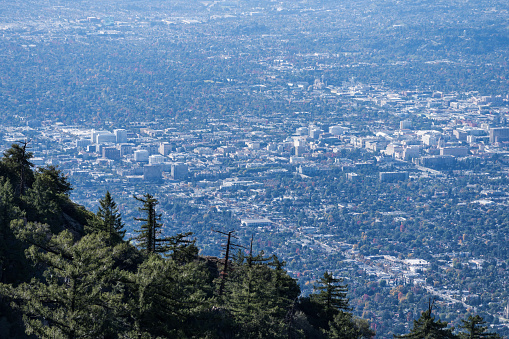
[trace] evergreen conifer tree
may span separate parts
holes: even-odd
[[[328,335],[331,329],[330,326],[336,324],[336,330],[343,332],[346,323],[351,333],[357,333],[355,329],[355,324],[352,319],[351,315],[347,313],[350,309],[348,305],[347,293],[348,287],[343,283],[343,279],[339,278],[334,278],[331,273],[325,272],[323,276],[314,287],[317,292],[308,297],[301,298],[299,302],[299,309],[305,313],[310,324],[316,329],[320,329],[324,335]],[[342,312],[344,316],[340,317],[335,317]]]
[[[326,332],[328,337],[331,339],[351,339],[360,338],[360,332],[353,324],[353,316],[350,312],[339,311],[334,317],[332,321],[329,324],[329,330]]]
[[[119,242],[125,235],[124,225],[120,213],[118,212],[118,208],[109,191],[107,191],[103,199],[99,199],[99,207],[94,219],[90,220],[89,223],[94,231],[99,231],[106,232],[109,236],[109,238],[115,242]]]
[[[233,314],[238,333],[244,338],[287,338],[289,331],[289,322],[286,316],[291,310],[293,304],[300,293],[298,286],[295,281],[282,270],[283,264],[275,257],[263,257],[263,252],[256,256],[238,257],[226,283],[226,292],[223,296],[225,307]]]
[[[26,191],[26,195],[22,197],[26,207],[28,220],[48,223],[52,226],[56,226],[61,220],[62,206],[69,201],[69,193],[72,189],[70,184],[60,170],[53,166],[38,169],[35,173],[33,185]]]
[[[0,282],[7,282],[24,281],[26,276],[28,267],[24,253],[26,247],[19,241],[15,237],[10,227],[11,221],[23,217],[23,213],[15,203],[14,191],[9,179],[0,177]]]
[[[436,319],[432,315],[432,310],[434,302],[430,300],[429,305],[427,310],[425,310],[417,320],[414,320],[413,327],[409,334],[399,335],[395,335],[394,338],[419,339],[453,339],[458,337],[453,333],[453,328],[447,328],[448,324],[445,322]]]
[[[137,230],[138,234],[134,239],[139,242],[139,246],[146,254],[166,252],[166,248],[158,237],[160,235],[162,226],[160,223],[161,214],[156,213],[155,209],[159,202],[151,195],[147,193],[142,197],[133,196],[135,199],[143,203],[143,206],[138,209],[145,213],[147,217],[134,219],[136,220],[144,222],[141,226],[141,230]]]
[[[32,170],[33,164],[29,161],[33,157],[33,153],[27,151],[27,146],[28,142],[24,142],[20,144],[12,144],[10,148],[3,153],[3,157],[0,162],[0,176],[8,177],[15,188],[16,197],[24,194],[26,188],[31,186],[34,180],[34,175]]]
[[[477,315],[473,316],[469,314],[467,320],[462,320],[462,325],[460,326],[464,331],[459,333],[459,339],[493,339],[502,338],[498,334],[487,332],[488,326],[487,328],[486,323],[481,316]]]
[[[348,305],[348,299],[346,296],[348,290],[348,286],[343,284],[343,278],[334,278],[332,274],[328,272],[325,272],[323,277],[319,280],[319,284],[314,287],[319,292],[313,295],[314,300],[322,305],[327,319],[331,321],[340,309],[346,311],[350,309]]]
[[[159,255],[151,254],[145,262],[141,264],[135,273],[126,272],[129,298],[129,322],[133,324],[133,328],[125,335],[130,338],[151,337],[173,338],[199,337],[207,337],[202,333],[208,331],[201,326],[205,321],[207,312],[210,308],[208,301],[212,295],[212,279],[209,272],[202,266],[194,262],[181,265],[170,259],[163,258]]]
[[[99,234],[90,234],[78,241],[74,240],[70,232],[64,231],[57,235],[51,236],[47,225],[31,223],[24,225],[22,221],[15,226],[22,228],[17,235],[33,244],[26,253],[35,263],[42,264],[45,269],[41,280],[34,278],[28,283],[23,283],[16,287],[0,284],[0,293],[5,297],[13,299],[14,304],[23,314],[27,334],[33,334],[40,338],[65,338],[100,337],[114,332],[119,328],[114,311],[120,307],[122,294],[111,284],[113,261],[110,249]]]

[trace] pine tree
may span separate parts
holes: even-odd
[[[122,295],[112,283],[112,275],[113,260],[111,255],[112,249],[106,245],[99,234],[89,234],[78,241],[74,240],[70,232],[64,231],[57,235],[51,236],[47,225],[29,223],[24,226],[22,221],[16,226],[20,227],[18,234],[21,238],[33,244],[26,253],[35,263],[42,264],[45,269],[41,280],[34,278],[28,283],[23,283],[16,287],[9,285],[0,285],[0,292],[4,297],[11,298],[16,306],[22,312],[27,334],[33,334],[40,338],[60,338],[101,337],[108,333],[114,333],[119,327],[115,311],[121,304]]]
[[[477,315],[474,316],[470,315],[466,320],[462,320],[462,325],[460,326],[464,331],[459,333],[459,339],[493,339],[502,338],[498,334],[487,332],[488,326],[487,328],[486,323],[481,316]]]
[[[197,257],[199,250],[195,244],[196,240],[187,240],[188,237],[192,236],[193,232],[188,232],[184,233],[179,233],[173,236],[167,237],[163,239],[166,243],[166,251],[170,254],[171,258],[177,262],[182,263],[186,263],[191,261]]]
[[[14,191],[9,179],[0,177],[0,282],[13,282],[25,279],[26,272],[25,268],[27,268],[25,257],[23,252],[26,248],[15,238],[10,226],[11,221],[18,218],[22,218],[23,214],[15,203]]]
[[[340,309],[346,311],[350,309],[348,305],[349,301],[347,297],[348,286],[343,284],[343,278],[334,278],[332,274],[328,272],[325,272],[323,277],[319,280],[319,284],[314,287],[319,292],[313,295],[313,299],[317,302],[323,305],[324,312],[327,319],[330,322]]]
[[[106,232],[113,241],[114,242],[118,242],[124,238],[125,234],[124,225],[120,213],[118,212],[118,208],[109,191],[107,191],[104,198],[99,200],[99,206],[98,210],[94,219],[89,221],[93,230],[96,231]]]
[[[66,177],[63,175],[62,171],[53,166],[38,169],[35,173],[34,182],[31,187],[27,190],[25,195],[22,199],[26,207],[28,220],[48,223],[52,226],[55,226],[61,222],[62,206],[69,202],[69,193],[72,188]]]
[[[147,193],[141,198],[134,196],[135,199],[143,203],[143,207],[140,207],[139,210],[145,212],[146,216],[145,218],[135,218],[135,220],[144,222],[139,230],[136,231],[140,234],[133,239],[138,241],[140,249],[146,253],[162,253],[166,252],[166,248],[158,237],[160,235],[162,224],[159,222],[162,215],[156,213],[155,208],[158,204],[158,201],[151,195]]]
[[[19,209],[16,205],[14,199],[14,191],[9,179],[8,178],[0,177],[0,229],[3,235],[9,227],[10,222],[15,216],[19,214]]]
[[[329,330],[326,332],[328,337],[331,339],[350,339],[361,338],[360,332],[355,326],[353,320],[353,315],[350,313],[342,311],[339,311],[334,317],[332,321],[329,324]]]
[[[275,257],[264,257],[263,252],[256,256],[238,256],[226,284],[226,292],[223,296],[225,307],[233,314],[238,333],[244,338],[287,338],[289,331],[289,322],[286,316],[291,310],[294,303],[301,291],[295,281],[282,270],[283,263]],[[275,269],[270,266],[275,266]]]
[[[432,309],[435,302],[430,300],[428,309],[422,313],[418,320],[414,320],[413,328],[410,333],[398,336],[398,335],[393,336],[396,338],[421,339],[425,338],[436,339],[453,339],[458,337],[453,334],[453,328],[447,328],[448,324],[439,320],[435,319],[432,315]]]
[[[357,333],[353,322],[347,313],[350,309],[348,305],[347,293],[348,289],[347,285],[343,284],[343,279],[339,278],[334,278],[331,273],[325,272],[323,276],[314,287],[316,292],[307,297],[300,298],[298,308],[305,314],[310,325],[317,331],[321,331],[323,336],[327,336],[331,330],[330,326],[336,324],[341,327],[348,323],[349,333]],[[346,314],[344,317],[335,318],[342,312]],[[344,328],[339,330],[343,332]],[[319,333],[314,336],[319,336]]]
[[[3,153],[3,157],[0,162],[0,176],[8,177],[15,188],[16,197],[24,194],[27,187],[31,187],[34,180],[34,175],[32,169],[33,165],[30,161],[34,154],[26,151],[28,142],[24,142],[20,144],[12,144],[10,148]]]
[[[126,278],[129,296],[129,322],[133,324],[133,329],[125,335],[130,338],[149,337],[184,338],[193,336],[200,337],[206,337],[203,333],[206,329],[201,328],[201,323],[206,321],[205,313],[211,308],[207,301],[212,294],[212,279],[209,272],[202,266],[196,263],[189,263],[182,266],[171,259],[167,259],[155,254],[151,254],[144,263],[139,266],[136,273],[127,273]]]
[[[300,289],[296,282],[296,280],[290,277],[284,269],[285,263],[284,261],[280,261],[276,254],[271,257],[272,261],[269,265],[274,267],[272,274],[272,278],[271,285],[274,289],[275,299],[277,302],[277,313],[281,316],[287,315],[290,308],[293,308],[295,302],[300,294]]]

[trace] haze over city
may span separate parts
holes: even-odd
[[[509,4],[504,1],[339,1],[319,0],[297,1],[37,1],[0,3],[0,149],[6,152],[13,144],[26,145],[35,169],[56,166],[71,185],[70,200],[96,213],[107,190],[112,194],[125,225],[125,240],[135,238],[139,231],[140,201],[134,198],[149,193],[157,199],[163,236],[191,232],[201,257],[224,257],[224,234],[233,230],[245,256],[251,251],[278,256],[304,296],[312,295],[325,271],[345,281],[351,314],[366,321],[379,339],[407,333],[434,299],[433,314],[458,330],[466,316],[479,313],[494,333],[509,335],[508,257],[509,91]]]

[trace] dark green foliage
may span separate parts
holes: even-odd
[[[138,242],[140,249],[148,254],[153,253],[157,253],[166,252],[166,247],[163,245],[158,237],[160,234],[162,225],[159,223],[161,215],[156,213],[155,208],[159,202],[151,194],[146,194],[141,198],[134,196],[135,199],[143,203],[143,206],[138,209],[146,214],[146,218],[135,218],[136,220],[144,222],[141,226],[141,229],[136,231],[140,234],[133,239]]]
[[[448,323],[436,319],[432,314],[433,303],[431,300],[429,303],[428,309],[422,313],[418,320],[414,320],[413,328],[410,333],[399,336],[395,335],[394,338],[424,339],[422,338],[437,339],[450,339],[457,338],[453,333],[453,329],[448,327]]]
[[[317,337],[348,338],[362,338],[365,334],[368,338],[372,333],[368,326],[359,320],[355,319],[349,311],[348,300],[346,296],[348,289],[347,285],[343,285],[343,279],[339,278],[334,278],[329,272],[325,272],[323,276],[315,287],[317,293],[313,294],[309,297],[301,298],[298,307],[306,316],[311,326],[315,329],[321,329],[322,335],[314,334]],[[307,336],[312,335],[308,330],[306,330]]]
[[[54,166],[49,166],[44,168],[39,168],[36,173],[36,180],[39,180],[41,185],[45,187],[51,194],[53,199],[57,200],[58,198],[65,199],[69,193],[72,189],[70,184],[66,178],[63,174],[61,170]]]
[[[332,321],[329,324],[329,329],[326,333],[329,338],[340,339],[347,339],[360,338],[360,331],[354,326],[352,314],[343,311],[339,311],[334,317]]]
[[[191,335],[199,335],[201,331],[199,318],[206,319],[205,314],[210,308],[210,300],[212,294],[211,283],[212,279],[204,268],[196,263],[189,263],[182,266],[170,259],[165,259],[153,254],[139,267],[136,273],[131,273],[126,275],[128,298],[130,313],[127,318],[134,325],[129,335],[135,337],[140,336],[167,337],[187,337]]]
[[[14,189],[19,188],[19,173],[17,163],[14,159],[21,153],[18,144],[17,147],[11,150],[6,151],[0,163],[0,283],[18,283],[30,278],[30,268],[24,255],[25,245],[16,239],[10,227],[11,220],[22,217],[23,213],[19,206],[19,199]],[[20,315],[12,310],[5,299],[0,298],[0,332],[2,337],[9,338],[20,338],[24,337],[24,332]],[[28,162],[29,156],[22,158],[28,161],[24,164],[29,168],[26,173],[31,174],[30,166]],[[11,183],[11,179],[18,183],[18,187],[15,188]]]
[[[21,216],[21,212],[15,204],[14,190],[13,189],[9,179],[0,176],[0,282],[3,282],[17,280],[13,275],[7,276],[3,274],[6,271],[11,272],[15,271],[14,267],[20,268],[24,266],[19,262],[23,260],[23,248],[20,243],[14,237],[10,228],[10,221]]]
[[[341,310],[345,311],[349,310],[348,301],[346,294],[348,290],[347,285],[343,285],[343,279],[339,278],[334,278],[332,274],[326,271],[323,276],[314,288],[317,293],[311,295],[309,302],[313,306],[309,308],[316,310],[312,316],[315,320],[315,324],[324,329],[328,329],[328,325]]]
[[[124,225],[120,213],[118,212],[118,208],[109,191],[107,191],[104,198],[99,201],[99,206],[96,216],[89,221],[91,231],[98,231],[106,233],[112,242],[117,243],[122,240],[125,235]]]
[[[30,267],[25,257],[24,252],[27,246],[20,241],[16,239],[10,227],[11,220],[21,217],[22,213],[17,205],[14,190],[8,178],[0,177],[0,283],[18,283],[30,279],[31,273]],[[12,310],[6,299],[0,298],[0,336],[7,338],[20,338],[24,337],[24,329],[20,314]]]
[[[488,326],[487,328],[486,323],[481,316],[477,315],[473,316],[469,314],[467,320],[462,320],[462,324],[460,327],[463,331],[458,334],[459,339],[491,339],[502,338],[498,334],[487,332]]]
[[[121,292],[112,284],[113,268],[113,259],[111,255],[111,250],[97,234],[87,235],[77,242],[67,230],[57,235],[50,236],[49,226],[41,224],[27,224],[25,230],[19,234],[23,237],[29,232],[36,236],[31,236],[31,241],[37,243],[29,248],[27,254],[35,263],[44,265],[44,272],[41,280],[34,278],[28,283],[23,283],[16,287],[8,285],[0,285],[1,294],[12,299],[14,305],[22,311],[27,333],[42,338],[72,338],[104,336],[105,333],[112,332],[116,326],[115,308],[121,307]]]
[[[15,204],[14,190],[8,178],[0,177],[0,225],[2,225],[2,235],[8,227],[10,220],[16,217],[20,213],[19,209]]]
[[[283,265],[276,257],[264,258],[263,253],[258,256],[238,259],[227,279],[226,290],[222,297],[225,308],[234,316],[237,336],[243,338],[287,338],[291,329],[289,320],[286,316],[291,314],[300,290],[295,280],[288,276],[286,272],[282,269]]]
[[[27,142],[20,145],[16,143],[11,145],[11,147],[3,153],[3,157],[0,162],[0,176],[8,177],[15,188],[16,197],[24,194],[26,188],[31,186],[34,181],[34,175],[32,170],[33,164],[29,161],[33,157],[32,153],[27,151]]]
[[[359,317],[353,316],[353,322],[356,329],[360,336],[360,338],[365,339],[374,338],[376,334],[376,332],[371,328],[369,323],[368,320]]]
[[[314,287],[319,293],[312,295],[315,301],[323,305],[325,313],[328,319],[330,319],[340,310],[349,310],[348,301],[346,295],[348,290],[348,286],[342,284],[344,279],[338,278],[334,278],[332,274],[328,272],[325,272],[323,277],[319,280],[319,284]]]
[[[189,262],[196,258],[198,254],[199,250],[195,244],[195,240],[188,240],[187,238],[194,234],[191,232],[184,233],[180,233],[176,235],[165,238],[166,244],[166,248],[170,255],[172,259],[178,262],[183,263]]]
[[[26,191],[26,195],[22,197],[27,210],[27,218],[31,221],[41,221],[55,226],[63,221],[61,213],[63,204],[69,200],[68,195],[71,190],[71,186],[60,170],[53,166],[42,168],[35,172],[33,185]]]
[[[328,338],[333,339],[367,339],[375,337],[375,332],[370,328],[369,323],[365,320],[361,318],[354,317],[351,313],[340,310],[329,324],[329,330],[324,332]]]
[[[297,326],[305,331],[307,337],[311,336],[318,338],[324,338],[327,336],[322,332],[328,330],[329,323],[330,321],[324,317],[322,317],[324,310],[323,306],[315,301],[310,297],[303,297],[299,299],[298,309],[303,315],[299,321],[296,325]]]

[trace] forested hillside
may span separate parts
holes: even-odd
[[[157,210],[158,202],[151,194],[133,197],[139,202],[140,225],[137,237],[129,242],[125,240],[122,219],[113,197],[107,191],[96,215],[75,204],[69,199],[70,185],[60,171],[53,166],[34,170],[26,144],[13,144],[0,161],[0,275],[0,337],[5,338],[37,337],[42,338],[369,338],[375,335],[368,322],[351,314],[347,296],[348,289],[342,279],[325,272],[310,296],[302,297],[295,279],[289,276],[278,258],[235,245],[235,237],[229,234],[226,259],[200,256],[190,233],[182,233],[167,237],[160,236],[160,215]],[[429,307],[414,324],[414,328],[403,338],[423,338],[430,334],[434,338],[491,338],[481,317],[470,317],[464,321],[463,332],[458,333],[431,315],[433,306]]]

